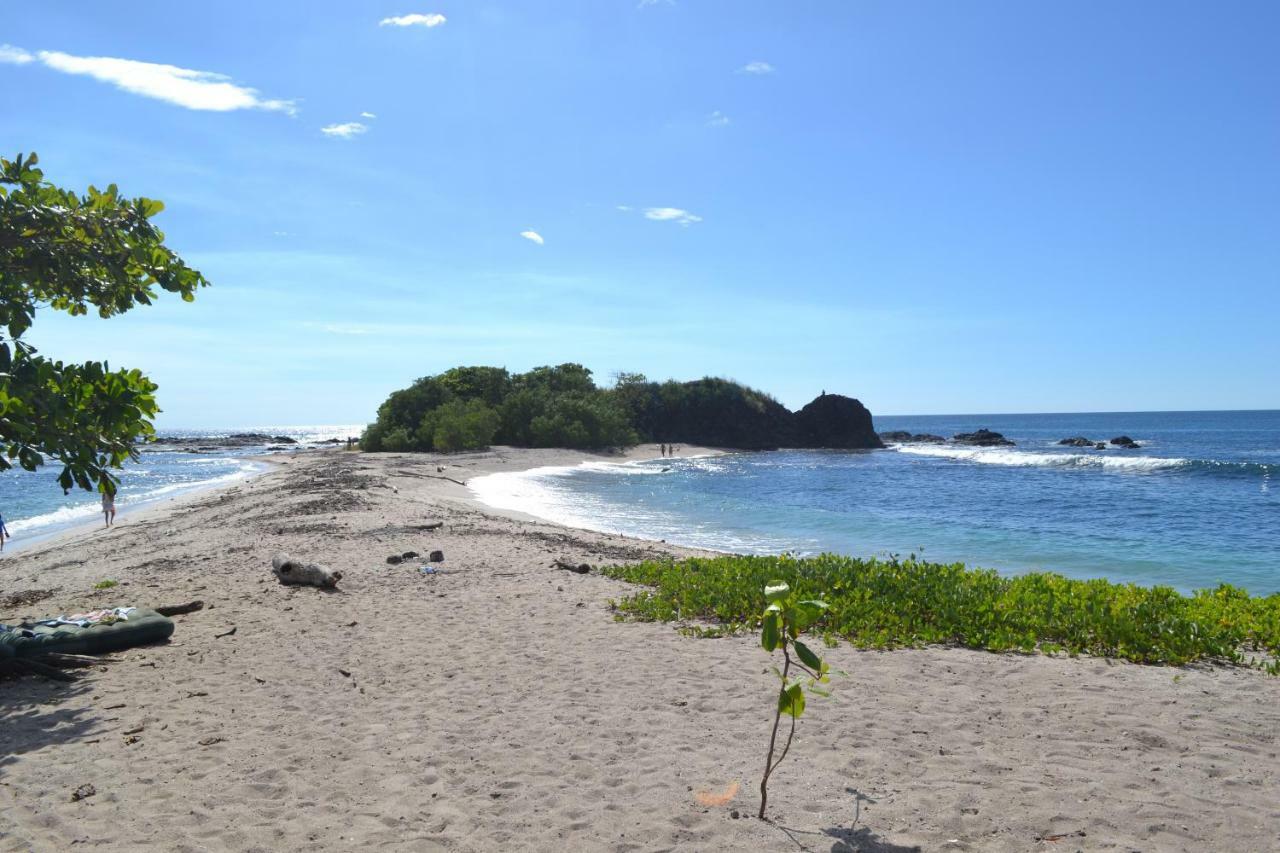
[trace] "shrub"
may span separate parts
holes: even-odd
[[[914,559],[861,559],[828,554],[810,558],[743,556],[654,561],[604,569],[608,575],[651,587],[616,603],[620,616],[652,621],[715,620],[721,625],[703,634],[759,627],[763,584],[784,581],[803,599],[821,592],[828,605],[823,631],[827,639],[843,639],[863,649],[946,644],[998,651],[1085,653],[1150,664],[1182,665],[1199,659],[1262,666],[1280,675],[1280,593],[1260,598],[1228,585],[1186,596],[1168,587],[1144,587],[1101,580],[1076,580],[1048,572],[1009,577],[990,571]]]
[[[499,426],[499,414],[479,399],[473,399],[467,402],[456,400],[445,404],[425,415],[416,434],[416,448],[422,450],[432,449],[444,452],[483,448],[490,444]]]

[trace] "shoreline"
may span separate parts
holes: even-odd
[[[261,465],[259,470],[245,472],[234,479],[220,482],[193,483],[188,486],[181,486],[173,493],[143,500],[117,507],[116,520],[111,529],[125,525],[130,521],[142,520],[184,501],[236,485],[267,473],[283,459],[290,458],[284,454],[264,454],[250,457],[227,457],[242,463]],[[105,525],[100,525],[95,521],[101,510],[91,515],[91,520],[78,521],[62,525],[52,525],[50,529],[16,538],[11,536],[6,542],[4,551],[0,553],[0,560],[6,555],[23,553],[42,546],[55,547],[80,537],[109,531]]]
[[[31,678],[0,682],[0,755],[12,784],[0,786],[0,849],[62,849],[81,842],[152,849],[491,849],[1028,850],[1058,838],[1085,849],[1265,849],[1280,832],[1280,813],[1271,794],[1279,782],[1280,680],[1249,670],[1202,666],[1174,669],[1101,660],[930,648],[875,653],[841,645],[823,655],[842,676],[831,699],[815,700],[797,728],[795,746],[770,785],[771,824],[751,819],[776,686],[756,636],[697,639],[680,635],[670,623],[618,622],[609,602],[640,590],[624,582],[554,568],[555,561],[599,565],[704,551],[505,516],[476,503],[461,483],[487,472],[626,458],[568,452],[500,450],[473,454],[307,454],[240,483],[176,500],[111,532],[44,545],[0,562],[0,591],[45,590],[43,601],[0,608],[0,620],[114,605],[206,601],[205,610],[178,617],[172,642],[121,652],[71,686]],[[344,572],[336,592],[280,586],[270,572],[270,558],[282,551]],[[432,576],[386,557],[439,549],[445,558]],[[701,792],[731,792],[720,806],[699,803]],[[97,795],[76,803],[70,793],[92,784]],[[93,589],[104,577],[120,581],[114,590]]]

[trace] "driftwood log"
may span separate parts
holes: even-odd
[[[314,563],[305,563],[292,559],[289,555],[282,553],[276,555],[272,561],[273,572],[282,584],[291,585],[311,585],[323,588],[334,588],[342,577],[341,571],[333,571]]]
[[[155,608],[156,612],[167,617],[186,614],[198,611],[204,608],[204,603],[201,599],[183,604],[166,606],[159,606]]]

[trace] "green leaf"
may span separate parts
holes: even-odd
[[[776,612],[766,613],[762,621],[762,626],[761,645],[767,651],[771,652],[777,649],[779,642],[779,618]]]
[[[804,630],[821,618],[827,606],[825,602],[810,600],[796,602],[794,606],[795,615],[794,622],[799,630]]]
[[[764,592],[765,592],[766,601],[770,603],[776,603],[786,598],[790,594],[790,589],[787,583],[780,581],[773,581],[765,586]]]
[[[794,684],[779,692],[779,712],[798,719],[803,713],[805,708],[805,699],[803,689],[800,684]]]
[[[821,673],[822,667],[822,661],[809,647],[799,640],[795,640],[793,644],[798,656],[803,664],[816,672]]]

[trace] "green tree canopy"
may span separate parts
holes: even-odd
[[[209,282],[164,245],[164,234],[149,221],[164,208],[159,200],[123,198],[113,183],[103,192],[90,185],[86,196],[45,182],[35,153],[0,162],[0,471],[13,467],[14,461],[26,470],[36,470],[49,456],[64,465],[57,482],[67,491],[75,485],[114,493],[116,480],[109,470],[136,456],[135,441],[155,434],[150,419],[159,411],[155,397],[156,386],[137,370],[111,370],[104,361],[67,364],[45,358],[21,338],[31,326],[37,309],[44,307],[84,316],[92,308],[104,319],[153,302],[159,289],[179,294],[185,302]]]

